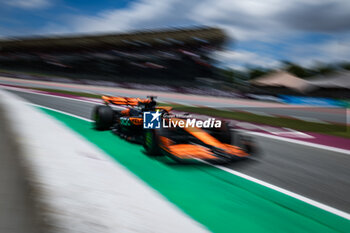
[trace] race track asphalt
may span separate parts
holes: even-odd
[[[10,78],[0,77],[0,84],[11,85],[16,85],[26,87],[32,87],[56,89],[79,92],[84,92],[88,93],[138,97],[143,98],[149,95],[157,95],[159,101],[170,102],[175,102],[180,104],[204,106],[215,108],[233,108],[258,114],[277,115],[303,119],[309,121],[320,121],[333,122],[343,124],[347,122],[346,110],[341,108],[293,106],[283,104],[266,102],[244,99],[239,99],[219,97],[194,95],[173,93],[148,91],[144,90],[116,88],[98,86],[86,85],[79,85],[73,84],[38,81],[26,80]]]
[[[259,136],[253,136],[260,149],[258,154],[254,158],[247,160],[230,164],[225,167],[237,171],[280,187],[346,212],[350,213],[350,155],[283,141],[273,139]],[[32,103],[62,111],[86,118],[91,118],[92,107],[96,104],[68,99],[20,92],[10,91]]]

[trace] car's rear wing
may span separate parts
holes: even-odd
[[[149,99],[134,98],[128,97],[120,97],[106,96],[102,96],[102,98],[104,101],[106,103],[118,105],[123,105],[136,106],[140,103],[149,103],[152,101]]]

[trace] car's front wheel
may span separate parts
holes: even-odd
[[[254,140],[249,136],[241,134],[239,134],[238,137],[238,146],[243,149],[243,150],[249,154],[256,154],[257,150],[256,149],[256,144]]]
[[[231,144],[232,137],[231,134],[232,134],[229,126],[228,122],[224,121],[223,120],[220,128],[213,128],[209,130],[209,133],[214,137],[223,143]]]
[[[149,130],[144,130],[143,135],[143,146],[145,150],[148,155],[160,155],[161,153],[159,145],[159,141],[158,136],[156,131],[151,129],[147,129]]]

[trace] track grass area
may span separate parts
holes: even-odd
[[[160,106],[171,106],[174,110],[205,115],[248,122],[278,127],[283,127],[306,132],[314,132],[321,133],[327,135],[337,136],[345,138],[350,138],[350,126],[346,125],[338,124],[326,124],[314,122],[311,122],[295,119],[281,117],[263,116],[255,114],[245,112],[237,111],[232,111],[217,109],[206,107],[199,107],[189,106],[177,104],[173,104],[159,103]],[[58,89],[42,88],[29,88],[31,89],[49,92],[59,93],[77,96],[93,98],[99,98],[102,96],[98,94],[63,90]]]
[[[350,221],[276,191],[208,165],[197,162],[193,164],[179,164],[166,157],[152,157],[145,155],[142,146],[126,141],[108,131],[96,131],[90,122],[50,110],[41,108],[46,113],[57,119],[89,141],[94,144],[165,197],[188,215],[205,226],[213,232],[225,233],[230,232],[267,232],[271,233],[278,232],[315,232],[319,233],[350,232]],[[111,179],[118,179],[118,177],[111,177]]]

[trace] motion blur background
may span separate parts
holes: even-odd
[[[348,105],[350,83],[349,79],[350,35],[349,2],[340,0],[304,1],[295,0],[286,2],[277,0],[259,1],[236,1],[232,0],[206,1],[149,0],[133,1],[99,1],[27,0],[16,0],[12,1],[1,1],[0,17],[0,70],[5,73],[28,74],[35,78],[125,87],[132,88],[260,99],[282,102],[316,102],[311,99],[295,99],[288,96],[332,97],[337,101],[323,99],[327,104],[344,106]]]
[[[198,232],[189,230],[191,225],[215,232],[227,233],[229,228],[240,232],[350,232],[350,158],[350,137],[348,112],[350,105],[350,1],[346,0],[137,0],[99,0],[0,0],[0,233],[17,232],[38,232],[36,224],[48,226],[55,232],[116,232],[121,229],[138,232]],[[236,132],[250,135],[257,146],[258,155],[244,161],[213,167],[207,164],[183,165],[145,155],[141,146],[123,140],[109,132],[96,131],[91,126],[91,113],[96,104],[101,104],[101,94],[143,97],[157,94],[159,103],[172,106],[175,111],[222,119],[230,124],[232,136]],[[151,201],[152,191],[160,199],[171,204],[185,220],[191,219],[189,226],[171,218],[166,208]],[[134,191],[132,182],[119,174],[118,169],[132,173],[134,179],[150,187],[151,194],[143,197],[143,191]]]

